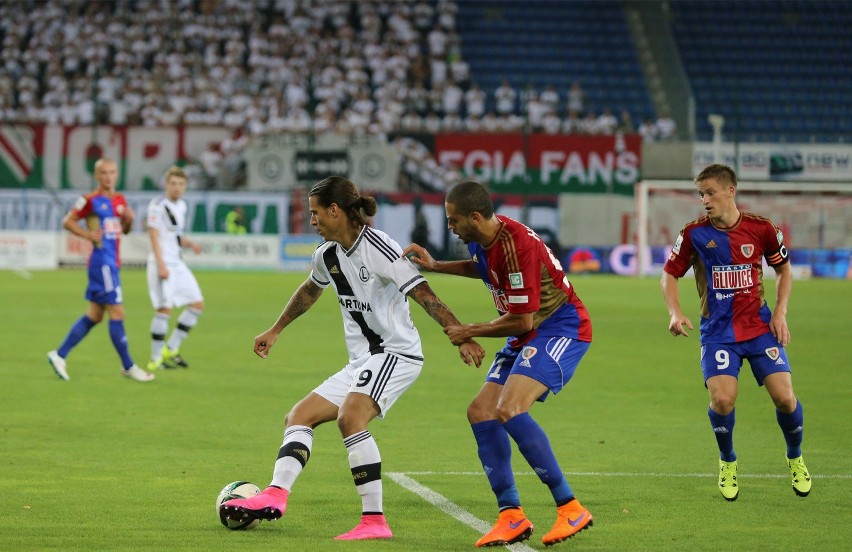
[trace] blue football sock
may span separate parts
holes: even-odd
[[[520,506],[520,501],[511,466],[511,443],[508,435],[498,420],[489,420],[471,425],[478,447],[478,454],[491,487],[497,498],[498,506],[501,511],[507,508]]]
[[[84,315],[73,324],[61,345],[57,350],[58,355],[64,358],[69,354],[70,350],[78,344],[96,324],[96,322],[92,321],[88,316]]]
[[[124,369],[128,369],[133,366],[134,363],[129,352],[128,342],[123,323],[123,320],[110,320],[108,325],[110,337],[115,348],[121,358],[123,367]]]
[[[790,413],[783,413],[776,410],[776,416],[778,423],[782,430],[787,446],[787,458],[796,458],[802,455],[801,449],[801,445],[803,438],[803,409],[801,404],[798,400],[794,411]]]
[[[503,426],[518,446],[520,452],[537,474],[542,482],[548,486],[557,505],[562,505],[574,498],[573,492],[566,479],[556,459],[548,438],[543,429],[533,419],[528,413],[522,413],[505,422]]]
[[[733,433],[735,422],[735,408],[727,415],[723,415],[716,413],[712,408],[708,408],[708,414],[720,452],[720,459],[726,462],[732,462],[736,460],[736,454],[733,448]]]

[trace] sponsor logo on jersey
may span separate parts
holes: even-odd
[[[492,279],[493,284],[498,285],[499,285],[499,280],[498,276],[494,270],[491,270],[490,272]]]
[[[777,242],[778,240],[779,245],[783,245],[783,234],[781,230],[777,230],[779,231],[776,233]]]
[[[784,359],[779,357],[775,362],[775,365],[785,365]]]
[[[777,347],[766,348],[765,351],[766,355],[772,360],[774,360],[779,359],[780,353],[779,348]]]
[[[79,211],[85,207],[87,200],[85,196],[81,196],[75,201],[74,205],[74,209]]]
[[[525,304],[529,302],[529,297],[525,295],[521,296],[509,296],[508,300],[510,304]]]
[[[718,292],[717,292],[715,296],[718,301],[729,299],[733,297],[734,297],[735,293],[733,292],[725,294]]]
[[[340,271],[337,265],[333,265],[330,270],[329,269],[330,274],[339,274],[340,272]]]
[[[733,290],[750,288],[754,285],[751,265],[734,265],[712,266],[712,284],[714,289],[733,289]]]
[[[119,217],[107,217],[103,219],[103,223],[104,237],[107,239],[117,239],[121,235],[122,231],[122,227]]]
[[[371,307],[369,303],[363,302],[358,300],[354,298],[347,298],[339,297],[339,303],[341,307],[348,311],[367,312],[373,312]]]
[[[521,273],[509,273],[509,280],[510,288],[513,289],[523,288],[524,286],[523,281],[523,277]]]
[[[743,255],[747,258],[751,257],[755,250],[755,246],[752,244],[743,244],[739,247]]]
[[[707,244],[706,247],[709,248],[717,248],[717,245],[714,240],[711,239]]]
[[[362,282],[366,282],[368,281],[370,277],[370,273],[366,267],[362,266],[361,266],[359,270],[359,278]]]

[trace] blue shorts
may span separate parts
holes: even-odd
[[[770,331],[762,335],[747,341],[735,343],[706,343],[701,346],[701,366],[705,382],[711,377],[718,375],[729,375],[737,378],[744,359],[748,360],[755,378],[759,386],[763,385],[764,378],[773,373],[791,371],[788,359],[785,350]]]
[[[122,298],[121,287],[118,268],[110,265],[100,265],[88,267],[88,285],[85,294],[86,299],[97,304],[108,305],[122,304]]]
[[[558,393],[572,377],[581,359],[588,350],[591,343],[565,337],[544,336],[534,338],[520,349],[516,349],[506,346],[498,352],[486,376],[485,381],[504,385],[510,374],[520,374],[531,378],[545,385],[549,389],[537,400],[544,401],[549,392]]]

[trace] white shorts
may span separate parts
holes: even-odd
[[[159,277],[156,261],[148,261],[147,266],[147,278],[149,294],[154,309],[165,308],[175,308],[202,301],[203,297],[196,279],[186,264],[182,262],[178,264],[168,266],[169,277],[163,281]]]
[[[385,414],[402,394],[414,383],[422,369],[422,364],[391,353],[382,353],[366,357],[363,361],[348,364],[339,372],[331,376],[312,391],[339,407],[341,406],[346,395],[353,392],[369,395],[380,408],[379,418],[383,418]]]

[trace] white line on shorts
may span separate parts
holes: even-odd
[[[444,512],[466,525],[483,534],[491,529],[491,525],[469,513],[440,494],[410,478],[406,473],[396,472],[388,472],[387,476],[401,486],[417,495]],[[517,552],[531,552],[535,550],[521,543],[506,546],[510,550]]]

